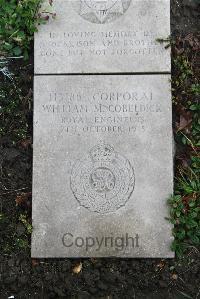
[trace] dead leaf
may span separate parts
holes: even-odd
[[[187,128],[191,125],[192,121],[192,115],[190,111],[186,111],[184,107],[182,107],[182,106],[178,108],[177,111],[180,114],[179,123],[176,123],[176,132],[182,131],[183,130]]]
[[[25,147],[25,149],[29,147],[32,143],[31,139],[26,139],[21,141],[20,140],[20,144],[24,149]]]
[[[188,168],[189,166],[190,160],[188,156],[189,155],[187,155],[184,153],[180,154],[177,154],[176,159],[181,161],[182,165],[184,168]]]
[[[175,49],[174,49],[177,55],[179,55],[183,54],[184,50],[184,48],[178,49],[176,46]]]
[[[165,267],[165,262],[162,260],[158,265],[157,263],[157,268],[162,269]]]
[[[21,193],[19,196],[18,194],[15,200],[17,206],[20,205],[21,205],[27,202],[27,201],[31,195],[31,192],[26,192],[28,193]]]
[[[32,266],[34,267],[38,265],[39,263],[36,259],[32,259]]]
[[[188,42],[193,51],[198,50],[200,49],[200,43],[198,39],[199,38],[193,37],[195,36],[191,33],[189,34],[183,39],[185,41],[183,42]]]
[[[97,261],[97,259],[95,258],[91,258],[91,261],[94,265]]]
[[[175,273],[172,274],[172,279],[175,280],[177,280],[178,279],[178,275]]]
[[[77,274],[81,272],[82,268],[82,263],[80,262],[79,264],[75,265],[73,269],[72,270],[73,273]]]

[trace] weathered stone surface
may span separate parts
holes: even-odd
[[[33,184],[33,218],[32,257],[106,257],[110,256],[127,257],[174,257],[169,247],[172,240],[171,227],[165,218],[168,214],[166,202],[173,190],[172,140],[171,117],[170,75],[134,75],[86,76],[35,76],[34,101],[34,161]]]
[[[170,49],[164,49],[166,44],[162,44],[155,40],[159,38],[167,38],[170,34],[170,0],[108,0],[104,1],[90,0],[76,0],[72,1],[64,0],[53,0],[54,5],[53,8],[57,15],[56,20],[52,20],[48,23],[39,27],[39,32],[35,34],[35,74],[42,74],[96,73],[137,72],[169,72],[171,67],[170,56]]]

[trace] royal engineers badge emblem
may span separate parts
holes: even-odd
[[[75,163],[72,169],[71,176],[71,189],[75,197],[78,201],[80,205],[91,211],[103,214],[106,213],[114,212],[126,204],[134,189],[135,181],[134,171],[129,161],[125,157],[114,151],[113,147],[104,143],[100,143],[91,149],[89,153]]]
[[[76,2],[75,3],[75,9],[82,18],[93,23],[97,23],[101,24],[108,23],[113,21],[124,14],[130,6],[131,0],[80,0]],[[79,4],[79,8],[78,6],[77,4]]]

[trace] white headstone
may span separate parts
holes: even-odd
[[[169,245],[172,241],[171,226],[165,218],[168,214],[167,200],[173,191],[173,182],[171,108],[170,75],[115,75],[51,76],[36,76],[34,86],[34,162],[33,185],[33,220],[32,257],[174,257]]]
[[[52,20],[47,24],[40,26],[39,31],[35,36],[35,73],[39,74],[106,73],[169,72],[171,68],[170,55],[170,48],[165,49],[163,44],[159,43],[157,39],[167,38],[170,34],[170,0],[91,0],[53,0],[53,9],[57,15],[55,20]]]

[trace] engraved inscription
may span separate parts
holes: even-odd
[[[114,21],[116,19],[124,14],[130,6],[131,0],[79,0],[74,3],[75,9],[80,16],[86,20],[90,22],[99,24],[103,24]]]
[[[71,74],[80,73],[90,74],[91,73],[124,73],[139,72],[163,72],[170,71],[170,47],[166,48],[163,43],[159,43],[159,39],[164,39],[170,34],[169,17],[169,0],[101,0],[54,0],[55,11],[58,17],[54,20],[49,20],[48,26],[40,26],[38,33],[35,34],[35,73]]]
[[[72,169],[70,185],[71,185],[71,189],[75,197],[78,201],[80,205],[91,211],[103,214],[105,213],[114,212],[126,204],[134,189],[135,181],[134,171],[132,166],[128,160],[120,154],[116,152],[113,147],[103,142],[100,142],[89,151],[89,153],[75,163]]]
[[[155,96],[151,89],[147,91],[139,91],[137,88],[130,91],[125,90],[100,91],[89,94],[82,91],[78,92],[70,92],[66,89],[61,91],[55,90],[48,92],[48,100],[39,108],[47,120],[54,125],[61,124],[65,134],[82,136],[92,133],[99,134],[110,134],[125,135],[142,134],[147,130],[147,125],[148,117],[154,114],[160,115],[163,114],[163,106],[162,102],[156,103],[154,100]]]
[[[157,42],[155,32],[139,30],[133,27],[131,31],[105,31],[101,30],[97,31],[79,31],[51,32],[48,33],[48,39],[39,41],[39,56],[44,57],[63,57],[61,58],[70,57],[81,57],[87,55],[90,57],[103,57],[107,56],[114,57],[112,56],[122,57],[129,56],[134,57],[150,55],[161,56],[166,52],[166,49]]]

